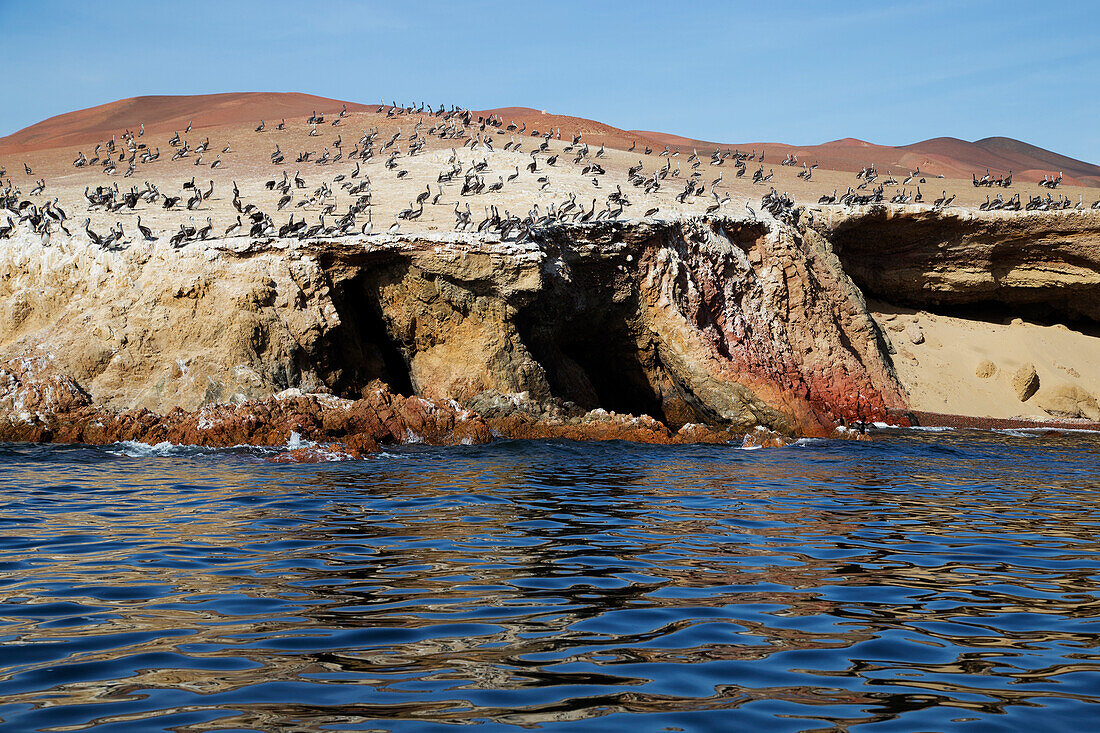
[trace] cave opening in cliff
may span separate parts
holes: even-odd
[[[582,381],[580,390],[571,389],[576,403],[588,409],[601,408],[611,411],[639,415],[643,414],[663,420],[660,397],[651,384],[649,371],[639,350],[626,331],[606,323],[592,324],[587,328],[578,323],[567,324],[563,330],[558,345],[565,359],[577,365],[590,388],[585,389]],[[568,390],[575,386],[559,374],[550,380],[552,387]]]
[[[608,309],[606,299],[566,298],[549,293],[520,313],[516,321],[521,339],[545,371],[552,395],[586,410],[600,408],[618,413],[649,416],[675,429],[688,422],[707,421],[681,393],[661,362],[658,350],[636,320],[637,304],[630,299]]]
[[[353,399],[360,397],[375,380],[385,382],[393,392],[406,396],[414,394],[408,362],[398,339],[393,337],[383,314],[379,292],[380,284],[373,279],[362,275],[333,285],[333,301],[340,318],[340,323],[328,337],[321,357],[323,378],[336,395]]]

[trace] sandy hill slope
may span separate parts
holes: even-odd
[[[627,149],[638,137],[630,132],[596,121],[579,117],[555,114],[524,107],[504,107],[473,111],[474,116],[487,117],[494,114],[500,117],[506,126],[513,123],[522,128],[526,122],[526,129],[522,135],[529,136],[536,131],[544,133],[553,129],[556,133],[560,131],[563,139],[569,139],[579,133],[590,144],[605,144],[609,147]]]
[[[1074,177],[1086,185],[1100,186],[1100,166],[1087,163],[1043,149],[1015,139],[1002,137],[990,137],[975,142],[974,144],[987,150],[1016,158],[1022,164],[1028,163],[1030,169],[1038,170],[1045,168],[1056,169]]]
[[[837,171],[857,171],[873,163],[880,171],[903,175],[918,168],[928,176],[943,175],[948,178],[968,178],[973,174],[981,175],[987,170],[994,174],[1013,173],[1016,178],[1040,179],[1045,174],[1063,174],[1065,182],[1073,185],[1100,186],[1100,166],[1071,158],[1011,138],[993,137],[971,142],[949,137],[934,138],[903,146],[885,146],[853,138],[846,138],[817,145],[802,146],[771,142],[755,142],[731,144],[710,142],[652,131],[632,130],[629,134],[652,141],[659,146],[669,145],[671,149],[709,151],[716,147],[734,147],[744,150],[765,151],[768,160],[779,163],[789,154],[797,156],[798,161]]]
[[[182,130],[192,121],[194,129],[249,122],[256,124],[262,118],[274,125],[282,119],[308,116],[314,112],[337,113],[345,103],[352,112],[377,109],[379,105],[365,105],[298,93],[249,92],[200,95],[134,97],[56,116],[30,126],[0,139],[0,152],[12,154],[22,152],[94,143],[144,123],[147,132]]]
[[[974,173],[1006,174],[1011,170],[1019,180],[1041,179],[1044,175],[1062,173],[1068,185],[1100,186],[1100,166],[1077,160],[1011,138],[993,137],[971,142],[945,136],[902,146],[886,146],[852,138],[805,146],[758,142],[719,143],[654,131],[626,130],[582,117],[550,113],[526,107],[505,107],[473,111],[475,117],[500,116],[506,126],[514,123],[513,137],[523,137],[552,130],[566,140],[580,133],[588,144],[643,153],[648,146],[656,153],[669,146],[672,151],[710,153],[716,148],[766,151],[765,165],[779,164],[788,154],[797,156],[798,161],[835,171],[857,171],[869,164],[900,177],[919,168],[925,176],[968,179]],[[233,125],[257,124],[260,118],[273,125],[282,119],[299,119],[316,111],[332,115],[346,105],[351,112],[376,112],[387,108],[298,93],[252,92],[179,96],[148,96],[125,99],[53,117],[0,139],[0,154],[13,155],[31,151],[92,144],[143,124],[149,133],[182,130],[190,121],[196,129]]]
[[[1063,173],[1065,181],[1085,185],[1100,185],[1100,167],[1046,150],[1014,139],[1001,137],[986,138],[975,142],[970,142],[948,137],[941,137],[927,140],[898,148],[914,154],[924,156],[958,170],[967,169],[981,174],[987,169],[995,173],[1013,172],[1015,176],[1033,177],[1037,173]]]

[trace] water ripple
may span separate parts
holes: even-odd
[[[729,448],[509,442],[459,449],[408,448],[360,461],[319,465],[271,464],[262,452],[0,445],[0,728],[20,731],[449,730],[453,724],[548,727],[560,730],[941,730],[975,724],[976,730],[1091,729],[1100,717],[1100,593],[1096,511],[1100,502],[1100,441],[1091,435],[887,432],[871,443],[815,441],[784,449],[747,452]]]

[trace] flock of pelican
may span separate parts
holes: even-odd
[[[324,128],[334,129],[324,150],[286,151],[287,139],[273,141],[269,159],[276,172],[264,184],[275,201],[244,196],[234,180],[231,203],[237,217],[228,227],[216,230],[211,216],[201,215],[215,191],[214,179],[204,183],[197,171],[174,192],[165,193],[148,180],[125,188],[117,182],[85,187],[82,203],[88,213],[137,214],[133,235],[125,231],[120,217],[106,232],[94,232],[88,215],[80,228],[91,244],[107,249],[123,247],[135,238],[155,243],[165,236],[142,223],[141,212],[153,209],[191,213],[166,237],[171,247],[214,238],[310,238],[376,234],[372,214],[374,190],[410,175],[410,160],[425,154],[430,138],[450,154],[421,192],[395,213],[385,232],[398,235],[403,222],[418,220],[428,207],[447,206],[453,215],[454,230],[496,234],[499,238],[525,242],[541,226],[621,219],[638,199],[649,202],[638,215],[646,219],[662,213],[657,193],[665,190],[680,206],[696,205],[707,215],[720,215],[731,199],[720,192],[725,173],[769,190],[761,196],[760,210],[780,220],[795,221],[807,208],[771,186],[775,169],[765,170],[765,151],[716,150],[703,156],[695,149],[688,157],[666,145],[648,172],[643,159],[656,153],[648,144],[621,180],[608,173],[604,144],[593,150],[580,133],[562,138],[561,128],[538,131],[494,115],[480,116],[459,107],[401,106],[378,106],[387,119],[416,120],[409,132],[382,136],[377,126],[343,140],[349,113],[346,106],[333,116],[315,112],[306,119],[307,141],[322,137]],[[24,195],[0,165],[0,238],[9,237],[22,225],[48,239],[54,231],[70,236],[69,217],[56,196],[51,196],[44,176]],[[144,124],[96,144],[89,155],[81,150],[71,164],[77,169],[100,169],[105,176],[130,178],[161,161],[161,148],[146,143]],[[816,200],[819,206],[924,203],[920,185],[927,182],[917,168],[901,181],[870,166],[863,168],[845,194],[829,193]],[[591,201],[577,188],[517,214],[494,202],[479,202],[477,215],[472,203],[522,183],[543,192],[565,173],[590,185]],[[216,170],[235,155],[230,142],[212,148],[209,136],[193,145],[177,131],[167,141],[169,167]],[[1075,205],[1065,196],[1004,197],[999,193],[978,207],[983,210],[1058,210],[1086,208],[1082,196]],[[809,165],[790,153],[778,165],[798,168],[797,179],[810,182],[819,165]],[[527,163],[496,171],[497,150],[526,154]],[[995,177],[973,175],[973,186],[1011,188],[1013,175]],[[255,136],[288,131],[285,118],[273,126],[262,120],[252,129]],[[951,206],[956,198],[945,191],[930,203],[936,210]],[[307,165],[322,172],[319,180],[310,185],[301,172]],[[1062,175],[1044,178],[1039,186],[1055,189]],[[757,218],[750,201],[745,201],[745,212]],[[274,217],[285,210],[288,218],[279,224]],[[316,212],[315,223],[308,222],[306,211]],[[25,174],[34,176],[30,164],[23,163]],[[182,135],[192,133],[190,121]]]

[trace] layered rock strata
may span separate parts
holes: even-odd
[[[365,450],[392,441],[481,442],[493,436],[632,439],[668,443],[735,439],[759,426],[776,435],[825,435],[842,423],[903,415],[908,402],[890,361],[891,344],[869,313],[859,286],[917,302],[1024,298],[1091,315],[1092,282],[1100,282],[1091,260],[1098,224],[1055,217],[1008,223],[1008,243],[996,244],[1000,219],[915,212],[910,215],[870,213],[791,226],[772,220],[691,219],[662,222],[610,222],[545,229],[532,242],[517,244],[459,234],[307,240],[216,240],[179,249],[136,242],[119,251],[104,251],[67,238],[44,244],[24,235],[0,243],[0,411],[0,439],[105,442],[125,439],[203,444],[284,443],[292,432]],[[1039,251],[1060,253],[1049,268],[1005,264],[1039,259]]]

